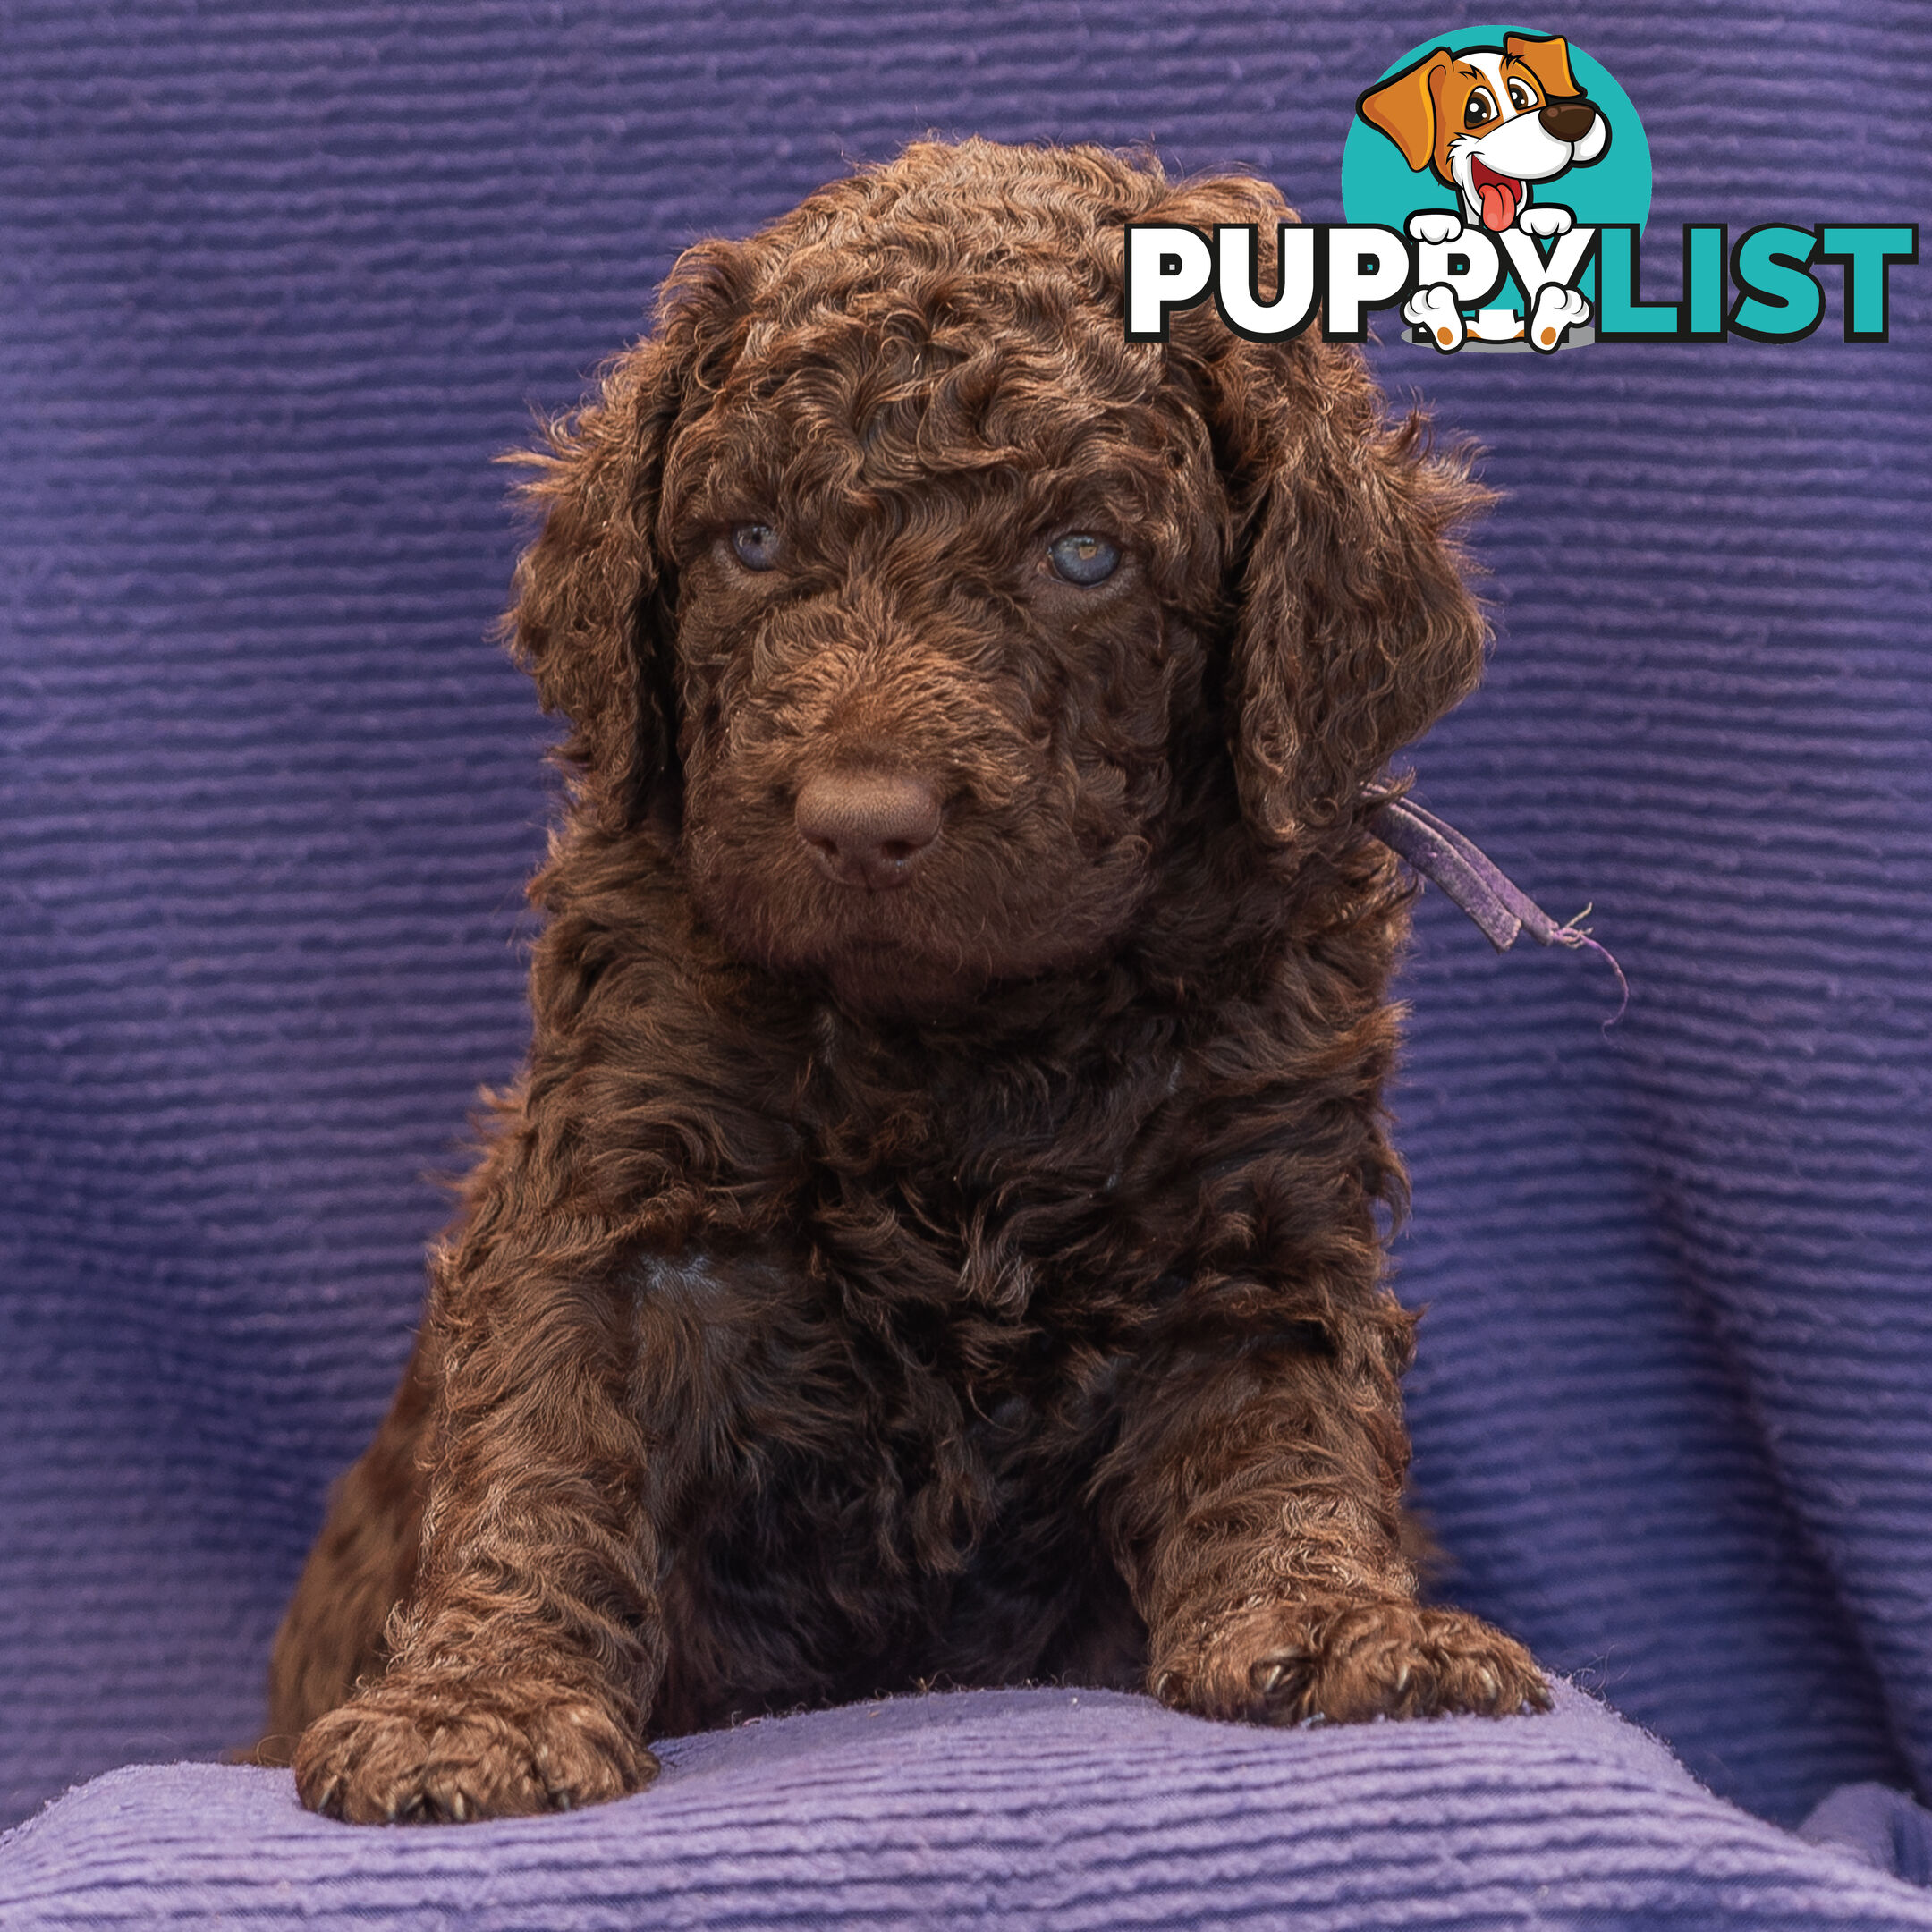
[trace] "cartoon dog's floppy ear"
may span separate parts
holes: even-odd
[[[1546,99],[1576,98],[1584,93],[1572,74],[1567,41],[1562,37],[1535,37],[1512,33],[1504,37],[1504,53],[1530,68]]]
[[[1449,71],[1453,57],[1445,47],[1437,47],[1419,61],[1361,94],[1356,109],[1363,119],[1394,141],[1411,170],[1420,172],[1431,166],[1436,140],[1440,78]]]
[[[1454,533],[1491,501],[1461,459],[1432,451],[1419,416],[1392,423],[1359,348],[1319,342],[1312,330],[1283,343],[1237,338],[1208,304],[1174,316],[1167,358],[1195,382],[1234,517],[1226,596],[1234,611],[1224,704],[1243,812],[1265,843],[1280,847],[1343,823],[1390,757],[1474,689],[1489,634]],[[1233,178],[1184,187],[1157,216],[1211,230],[1215,224],[1257,224],[1265,247],[1264,286],[1274,284],[1273,243],[1280,222],[1294,218],[1267,183]]]
[[[741,251],[729,243],[709,242],[690,249],[674,267],[659,301],[657,330],[609,364],[596,397],[547,427],[547,449],[505,459],[535,466],[539,473],[518,493],[544,512],[541,529],[515,567],[513,605],[501,624],[515,658],[534,676],[544,709],[563,714],[571,726],[562,754],[577,771],[574,791],[580,808],[614,830],[648,812],[674,819],[678,802],[677,728],[671,630],[674,588],[657,530],[666,450],[706,360],[718,350],[741,304]]]

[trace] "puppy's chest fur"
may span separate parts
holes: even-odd
[[[1086,1601],[1112,1570],[1097,1548],[1089,1491],[1119,1428],[1120,1404],[1158,1309],[1174,1297],[1174,1242],[1131,1208],[1131,1173],[1159,1143],[1179,1061],[1170,1051],[1097,1081],[1091,1070],[992,1063],[938,1069],[919,1084],[896,1085],[823,1051],[799,1094],[792,1230],[753,1244],[724,1240],[634,1265],[639,1411],[681,1495],[669,1557],[674,1616],[700,1656],[726,1631],[741,1666],[727,1687],[687,1666],[695,1724],[716,1716],[706,1696],[756,1706],[761,1686],[742,1680],[743,1641],[771,1655],[770,1689],[861,1696],[905,1680],[1004,1681],[1073,1665],[1055,1649],[1067,1632],[1120,1648],[1130,1677],[1135,1644],[1123,1606]],[[781,1631],[758,1608],[783,1579],[791,1625]]]

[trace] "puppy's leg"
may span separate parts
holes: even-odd
[[[1427,329],[1439,353],[1453,353],[1462,346],[1466,335],[1465,323],[1453,290],[1446,284],[1437,283],[1418,291],[1403,306],[1402,316],[1413,326]]]
[[[326,1522],[307,1560],[275,1639],[269,1672],[268,1729],[252,1754],[257,1763],[286,1766],[301,1733],[317,1718],[350,1698],[359,1679],[379,1671],[387,1655],[383,1633],[392,1612],[409,1592],[416,1569],[422,1506],[421,1451],[433,1397],[433,1374],[419,1340],[387,1415],[368,1450],[339,1481],[331,1495]]]
[[[1402,1548],[1398,1496],[1407,1453],[1386,1342],[1348,1323],[1328,1351],[1285,1341],[1279,1348],[1230,1348],[1218,1362],[1197,1348],[1145,1388],[1111,1463],[1120,1487],[1109,1515],[1118,1553],[1149,1632],[1149,1688],[1167,1704],[1216,1718],[1289,1723],[1318,1716],[1340,1722],[1461,1710],[1497,1716],[1548,1704],[1546,1683],[1526,1649],[1513,1640],[1464,1613],[1420,1606]]]
[[[1588,323],[1591,311],[1589,301],[1577,291],[1559,284],[1546,284],[1538,293],[1526,334],[1531,347],[1538,352],[1552,352],[1559,346],[1567,330]]]
[[[622,1234],[521,1170],[524,1157],[513,1148],[500,1153],[459,1245],[440,1258],[431,1314],[441,1366],[434,1449],[414,1595],[389,1627],[393,1653],[386,1674],[309,1727],[293,1754],[299,1791],[309,1806],[355,1822],[474,1818],[565,1809],[617,1796],[648,1782],[657,1767],[643,1741],[646,1716],[665,1658],[656,1536],[644,1509],[646,1449],[630,1396],[634,1325],[618,1261]]]

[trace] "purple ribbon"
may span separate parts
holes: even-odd
[[[1614,1024],[1627,1007],[1630,996],[1627,981],[1614,956],[1578,925],[1577,919],[1561,925],[1510,880],[1471,841],[1431,813],[1404,798],[1378,804],[1368,816],[1368,828],[1419,875],[1436,885],[1479,927],[1498,952],[1507,951],[1524,930],[1540,945],[1589,949],[1602,955],[1615,974],[1623,996],[1618,1011],[1606,1025]]]

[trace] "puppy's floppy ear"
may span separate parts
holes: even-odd
[[[1447,49],[1440,47],[1403,71],[1377,84],[1358,97],[1357,111],[1363,119],[1394,141],[1412,171],[1428,169],[1434,155],[1439,100],[1437,91],[1440,77],[1448,72],[1453,59]]]
[[[1530,69],[1546,98],[1579,97],[1584,93],[1572,76],[1566,39],[1559,36],[1541,37],[1511,33],[1504,37],[1504,52]]]
[[[1464,579],[1470,568],[1453,533],[1491,501],[1461,459],[1432,451],[1419,415],[1392,424],[1360,350],[1318,341],[1315,327],[1284,343],[1253,343],[1233,335],[1208,303],[1174,316],[1167,352],[1171,368],[1194,383],[1231,504],[1227,596],[1233,614],[1224,703],[1242,808],[1263,841],[1278,847],[1344,822],[1389,757],[1468,694],[1479,677],[1488,627]],[[1267,286],[1274,284],[1276,228],[1293,216],[1267,183],[1237,178],[1184,186],[1154,216],[1211,230],[1216,223],[1258,225]]]
[[[515,566],[513,605],[500,626],[516,658],[535,678],[543,708],[564,715],[571,728],[562,753],[579,772],[574,790],[580,808],[614,829],[649,811],[674,818],[678,789],[673,622],[675,589],[657,528],[666,451],[680,419],[708,382],[742,305],[747,272],[743,250],[726,242],[705,242],[682,256],[660,296],[656,331],[607,365],[597,396],[547,427],[547,449],[510,457],[539,471],[518,494],[543,512],[543,525]]]

